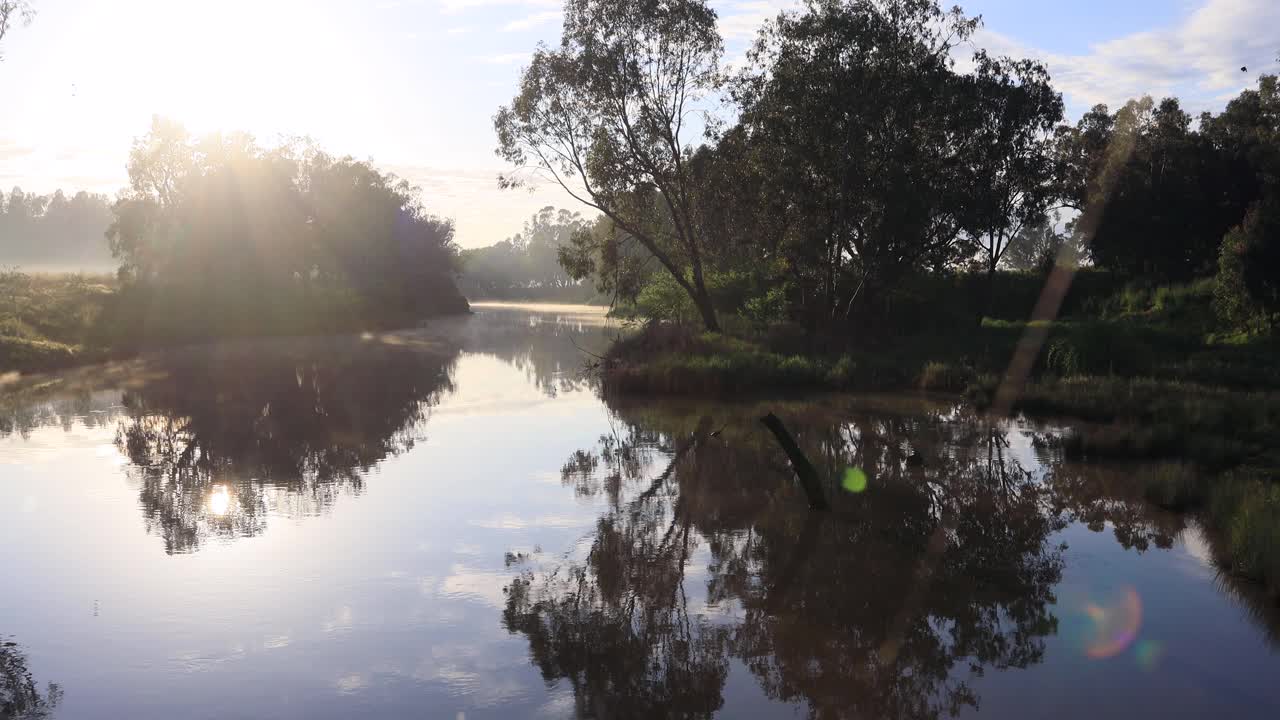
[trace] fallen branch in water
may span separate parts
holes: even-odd
[[[607,358],[588,351],[578,345],[574,340],[572,336],[568,336],[569,341],[576,349],[585,354],[593,357],[603,362],[607,362]]]
[[[771,432],[790,460],[793,469],[808,499],[810,509],[825,511],[830,510],[830,506],[822,491],[820,476],[801,450],[781,420],[773,412],[759,419]]]

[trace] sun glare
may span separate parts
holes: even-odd
[[[221,517],[226,515],[230,509],[231,501],[227,487],[219,485],[215,487],[208,500],[208,507],[211,514]]]
[[[143,108],[181,120],[193,131],[244,130],[266,135],[313,127],[316,117],[341,118],[349,103],[335,101],[335,88],[357,87],[361,53],[351,34],[344,35],[321,6],[289,0],[250,1],[233,0],[217,3],[192,3],[158,0],[129,6],[126,16],[114,20],[128,41],[115,44],[115,64],[147,69],[115,87],[123,96],[116,99],[128,107]]]

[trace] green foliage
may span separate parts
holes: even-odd
[[[1280,593],[1280,485],[1273,476],[1269,478],[1257,472],[1238,471],[1219,480],[1211,494],[1208,510],[1213,524],[1223,530],[1227,538],[1230,569],[1235,573],[1263,581],[1273,593]]]
[[[930,391],[961,392],[972,384],[976,378],[976,374],[971,367],[960,364],[933,361],[926,364],[920,374],[919,385],[920,389]]]
[[[0,272],[0,373],[16,370],[26,372],[64,367],[100,356],[105,344],[99,322],[114,300],[114,282],[111,278],[77,275],[29,275],[13,270]]]
[[[654,259],[692,299],[707,330],[718,330],[719,324],[704,279],[713,244],[696,220],[695,183],[685,136],[686,114],[719,84],[719,60],[723,50],[714,13],[703,0],[566,0],[559,48],[539,47],[522,73],[519,94],[493,118],[501,157],[516,168],[535,168],[554,178],[568,193],[600,209],[611,220],[611,232],[602,236],[581,235],[564,257],[576,278],[592,268],[604,276],[616,275],[619,260],[634,251],[620,246],[638,245],[643,257]],[[502,180],[508,186],[520,184],[521,178],[509,177]]]
[[[670,274],[655,274],[650,281],[645,285],[636,298],[636,308],[647,317],[659,320],[685,322],[697,313],[692,301],[684,290]]]
[[[112,251],[121,262],[119,274],[124,286],[118,319],[129,343],[182,340],[243,334],[290,333],[408,324],[431,314],[467,309],[452,280],[456,259],[452,222],[427,214],[414,187],[363,162],[330,156],[311,147],[260,148],[247,134],[215,135],[193,141],[181,126],[156,118],[149,134],[135,142],[128,164],[132,187],[115,208],[116,219],[108,231]]]
[[[1222,319],[1233,326],[1247,331],[1268,332],[1280,326],[1280,200],[1272,200],[1252,208],[1246,215],[1242,224],[1231,230],[1223,240],[1218,261],[1215,307]]]

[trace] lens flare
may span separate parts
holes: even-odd
[[[860,493],[866,490],[868,481],[867,475],[862,469],[854,467],[846,468],[842,481],[842,488],[848,492],[855,493]]]
[[[1164,649],[1161,643],[1150,640],[1145,640],[1135,645],[1135,656],[1140,667],[1144,670],[1149,671],[1154,670],[1156,666],[1162,658],[1164,654]]]
[[[1085,604],[1084,613],[1089,622],[1090,627],[1085,647],[1086,656],[1095,659],[1106,659],[1120,654],[1134,642],[1140,629],[1142,618],[1141,602],[1136,590],[1130,587],[1123,590],[1121,596],[1103,604],[1091,602]]]

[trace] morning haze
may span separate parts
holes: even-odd
[[[776,718],[1277,717],[1280,650],[1280,203],[1280,6],[1260,0],[1055,4],[978,0],[951,9],[933,0],[409,0],[377,3],[0,1],[0,320],[0,561],[12,590],[0,593],[0,717]]]

